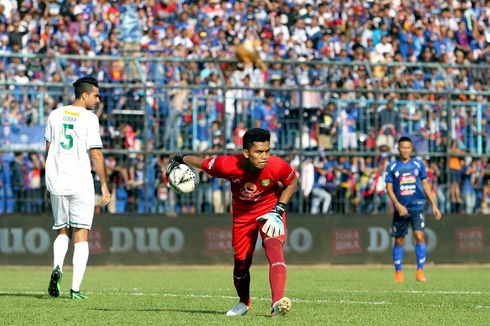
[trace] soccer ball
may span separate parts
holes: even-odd
[[[199,176],[196,170],[192,168],[185,164],[180,164],[173,169],[168,176],[169,182],[170,187],[176,192],[180,194],[186,194],[190,193],[196,189],[199,184]]]

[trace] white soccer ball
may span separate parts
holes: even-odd
[[[192,168],[185,164],[180,164],[176,167],[170,172],[169,177],[169,183],[171,188],[176,192],[180,194],[186,194],[190,193],[196,189],[199,184],[199,176],[196,170]]]

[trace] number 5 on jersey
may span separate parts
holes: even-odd
[[[74,125],[72,124],[63,124],[63,133],[64,139],[60,144],[63,149],[68,150],[72,148],[73,146],[73,137],[72,133],[74,128]]]

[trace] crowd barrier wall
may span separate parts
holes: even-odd
[[[231,232],[231,217],[226,214],[218,217],[210,215],[193,215],[174,217],[147,215],[108,215],[102,214],[96,216],[90,236],[90,253],[89,265],[145,265],[190,264],[213,264],[232,263]],[[287,240],[284,247],[287,264],[391,264],[392,240],[390,234],[391,217],[385,216],[330,216],[323,218],[301,215],[289,214],[287,224]],[[427,241],[427,263],[458,263],[490,263],[490,220],[482,216],[463,217],[459,216],[445,216],[439,223],[428,217],[426,229]],[[52,244],[56,234],[51,228],[51,215],[26,216],[10,215],[0,218],[0,265],[50,265],[52,258]],[[415,263],[413,235],[409,233],[406,243],[405,263]],[[259,240],[256,247],[255,263],[267,263]],[[70,262],[72,250],[70,249],[66,262]]]

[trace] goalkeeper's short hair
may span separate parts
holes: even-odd
[[[269,131],[265,129],[259,128],[251,128],[246,131],[243,137],[243,148],[249,150],[252,146],[254,142],[270,142],[270,140],[271,136]]]

